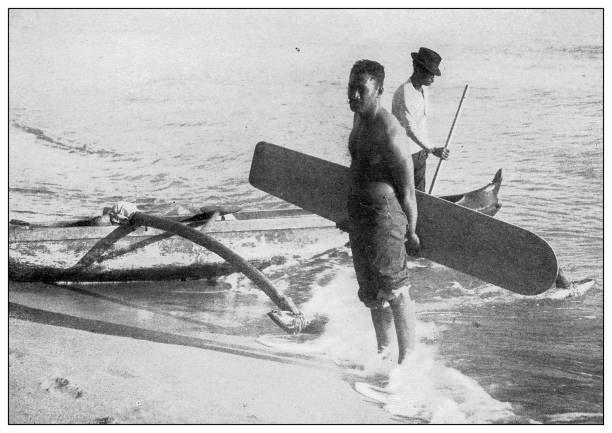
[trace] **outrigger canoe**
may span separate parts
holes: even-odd
[[[222,257],[187,239],[150,227],[135,227],[87,266],[77,266],[94,246],[104,242],[117,227],[104,218],[96,217],[90,219],[45,226],[14,220],[9,223],[9,280],[18,281],[114,281],[212,278],[234,272],[233,268]],[[255,211],[242,211],[237,208],[206,207],[199,214],[187,217],[174,217],[173,220],[200,230],[221,243],[259,269],[296,257],[311,257],[347,243],[348,236],[336,228],[333,222],[300,209],[286,209]],[[492,216],[500,209],[498,194],[502,179],[500,169],[492,181],[482,188],[462,194],[442,197],[447,200]]]

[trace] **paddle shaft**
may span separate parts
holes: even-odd
[[[462,106],[465,97],[468,89],[468,84],[466,84],[458,107],[453,121],[445,144],[444,149],[448,148],[451,140],[455,125],[459,116]],[[444,159],[440,159],[437,166],[435,173],[433,177],[431,185],[429,190],[429,194],[432,194],[438,174]]]

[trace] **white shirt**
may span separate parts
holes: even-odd
[[[410,79],[395,91],[392,102],[392,113],[398,120],[405,129],[409,129],[417,136],[427,139],[427,91],[426,86],[422,86],[420,91],[414,88]],[[417,153],[423,149],[409,137],[410,153]]]

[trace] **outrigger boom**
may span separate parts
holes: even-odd
[[[166,232],[134,245],[128,250],[132,251],[139,247],[176,235],[189,240],[213,252],[222,258],[250,279],[282,310],[284,314],[274,311],[270,312],[269,317],[280,327],[288,333],[300,333],[303,329],[306,322],[303,315],[290,298],[286,297],[277,290],[269,279],[260,271],[232,250],[202,231],[198,231],[188,225],[184,225],[179,222],[141,212],[133,212],[127,219],[106,237],[97,242],[91,250],[72,268],[73,272],[78,272],[100,259],[107,250],[113,246],[117,241],[126,236],[136,228],[140,226],[155,228]],[[208,220],[204,223],[205,227],[211,223],[220,213],[215,210]],[[199,221],[191,224],[202,225]]]

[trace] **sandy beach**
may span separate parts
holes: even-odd
[[[106,318],[95,315],[87,306],[78,311],[64,302],[46,302],[44,298],[62,299],[63,289],[37,284],[11,284],[9,332],[9,423],[239,423],[243,424],[272,423],[394,423],[392,416],[354,391],[349,380],[334,365],[271,354],[245,345],[215,343],[211,340],[150,329],[129,325],[107,302]],[[165,323],[173,323],[171,318],[151,314],[145,321],[163,328]],[[79,294],[72,294],[73,300],[78,303]]]

